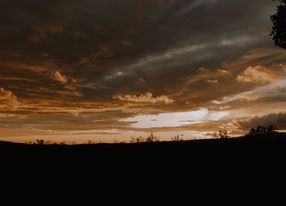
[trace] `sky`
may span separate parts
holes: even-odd
[[[246,133],[253,126],[275,124],[281,130],[286,130],[286,51],[275,46],[269,35],[272,27],[270,16],[275,13],[277,3],[270,0],[132,0],[51,0],[47,1],[29,0],[0,1],[0,140],[23,142],[41,138],[52,141],[64,141],[72,143],[91,141],[108,142],[128,141],[132,136],[147,136],[152,132],[166,140],[175,135],[183,135],[184,139],[211,138],[215,131],[226,129],[234,136]]]

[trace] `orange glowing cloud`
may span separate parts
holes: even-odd
[[[153,94],[148,92],[146,93],[138,96],[134,95],[122,95],[114,96],[113,99],[117,99],[121,101],[136,103],[150,103],[155,104],[157,103],[170,104],[174,102],[174,100],[164,95],[158,96],[153,96]]]
[[[17,107],[17,106],[19,103],[17,97],[10,91],[3,89],[5,88],[0,88],[0,102],[3,107],[3,105],[6,106],[10,107],[14,108],[12,107]]]
[[[237,76],[236,80],[241,83],[260,83],[258,84],[272,83],[276,82],[280,79],[279,76],[270,70],[263,66],[259,65],[259,66],[252,67],[248,67],[243,73]]]
[[[59,71],[57,70],[53,72],[51,76],[52,79],[59,82],[59,83],[66,84],[68,82],[68,78]]]

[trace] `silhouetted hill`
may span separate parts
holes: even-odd
[[[268,136],[267,135],[247,136],[238,138],[222,139],[198,140],[189,141],[167,142],[138,143],[130,144],[94,144],[72,145],[35,145],[21,144],[6,142],[0,142],[0,150],[2,157],[4,156],[18,159],[25,157],[29,159],[44,158],[54,158],[58,159],[62,158],[75,159],[84,157],[90,159],[99,160],[102,158],[108,158],[112,159],[128,157],[129,158],[134,157],[144,157],[152,158],[160,156],[168,158],[177,157],[177,156],[193,158],[199,155],[211,157],[213,155],[222,156],[226,155],[225,152],[231,153],[244,155],[243,151],[252,153],[257,152],[267,151],[271,148],[277,151],[286,151],[286,133],[280,133]]]
[[[141,184],[145,184],[145,177],[149,185],[159,179],[167,185],[171,180],[175,182],[180,182],[189,181],[190,186],[197,182],[196,186],[200,186],[202,182],[208,183],[213,182],[214,188],[221,184],[222,179],[232,185],[234,181],[239,183],[241,175],[251,179],[255,178],[264,182],[265,178],[270,178],[268,171],[282,172],[281,168],[284,168],[286,153],[286,134],[278,134],[271,136],[258,136],[229,139],[204,140],[177,142],[162,142],[131,144],[106,144],[84,145],[35,145],[19,144],[4,142],[0,142],[0,161],[1,171],[7,171],[6,175],[17,177],[17,181],[29,178],[41,184],[48,176],[56,177],[57,183],[60,182],[62,177],[68,177],[66,180],[69,184],[73,184],[75,177],[80,181],[89,182],[91,178],[95,180],[91,187],[96,187],[98,183],[102,181],[108,187],[107,180],[111,181],[113,186],[116,183],[121,189],[126,184],[126,180],[130,181],[137,187]]]

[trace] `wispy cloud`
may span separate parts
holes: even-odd
[[[51,24],[53,25],[44,25],[38,26],[34,28],[32,33],[29,37],[29,40],[34,43],[38,43],[42,41],[50,35],[62,33],[66,32],[65,31],[64,27],[61,25],[55,25]]]
[[[148,103],[155,104],[159,103],[166,104],[170,104],[174,102],[174,100],[164,95],[158,96],[153,96],[153,94],[148,92],[147,93],[139,95],[140,96],[134,95],[117,95],[113,97],[113,99],[117,99],[121,101],[135,103]]]
[[[64,75],[58,70],[54,71],[51,75],[51,78],[56,81],[62,84],[64,84],[68,83],[68,77]]]
[[[222,100],[216,100],[212,102],[215,104],[224,104],[236,101],[251,101],[260,100],[264,98],[273,98],[278,97],[278,99],[282,96],[286,97],[286,79],[284,79],[275,83],[264,86],[258,87],[252,90],[244,92],[234,95],[227,96],[221,99]]]
[[[63,94],[67,94],[75,96],[82,96],[80,92],[78,90],[79,84],[78,86],[78,81],[73,78],[67,76],[62,73],[58,70],[52,72],[51,77],[53,80],[65,86],[64,87],[64,88],[69,91],[57,91],[59,94],[59,92]]]

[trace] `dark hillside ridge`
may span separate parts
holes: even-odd
[[[265,150],[271,148],[284,149],[286,152],[286,133],[277,133],[279,134],[267,135],[245,136],[246,137],[223,139],[195,140],[190,141],[166,142],[139,143],[127,144],[123,143],[121,144],[93,144],[71,145],[33,145],[4,142],[0,142],[0,153],[14,156],[19,154],[19,158],[21,155],[44,156],[52,156],[56,154],[58,157],[65,156],[86,156],[100,154],[104,155],[117,154],[123,154],[127,155],[138,154],[142,155],[161,154],[165,154],[169,155],[174,154],[179,154],[186,153],[184,154],[200,153],[208,151],[216,151],[220,153],[224,151],[232,152]]]

